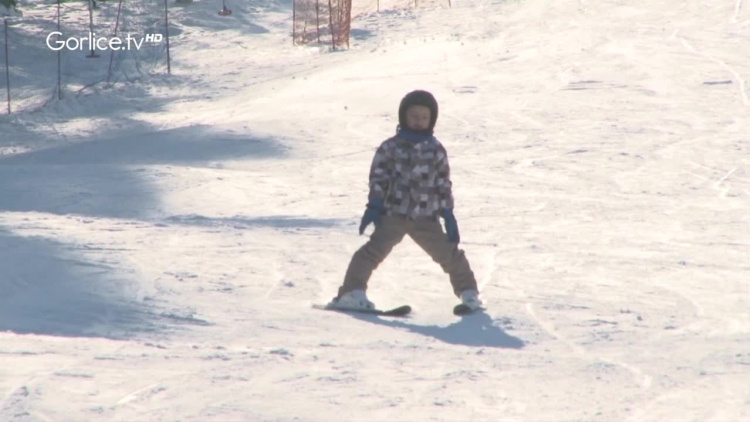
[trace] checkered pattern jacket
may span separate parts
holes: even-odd
[[[418,142],[403,139],[397,135],[383,142],[377,150],[372,163],[369,177],[370,199],[376,198],[383,200],[388,215],[401,215],[412,219],[425,218],[437,218],[441,209],[454,207],[447,152],[441,143],[434,137]]]

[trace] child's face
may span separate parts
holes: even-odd
[[[430,122],[430,110],[428,107],[421,105],[413,105],[408,108],[406,114],[406,122],[408,126],[408,129],[415,130],[425,130],[429,128]]]

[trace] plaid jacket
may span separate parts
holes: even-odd
[[[401,215],[412,219],[423,218],[437,218],[441,209],[454,207],[447,152],[441,143],[434,137],[420,142],[409,141],[398,136],[395,136],[383,142],[377,150],[372,163],[369,178],[369,197],[383,200],[388,215]]]

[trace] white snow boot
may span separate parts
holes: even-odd
[[[330,308],[342,309],[357,310],[363,309],[370,310],[376,309],[375,304],[368,299],[364,290],[353,290],[332,301],[328,306]]]
[[[472,310],[476,310],[482,307],[482,301],[479,299],[477,290],[468,289],[470,290],[465,290],[461,292],[461,297],[462,304],[468,307]]]

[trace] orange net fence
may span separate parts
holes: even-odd
[[[329,43],[334,47],[348,46],[351,23],[351,12],[352,0],[294,0],[293,7],[293,38],[295,44],[322,43]]]
[[[351,30],[352,17],[378,12],[386,10],[429,7],[451,7],[451,0],[313,0],[293,0],[293,38],[294,44],[307,44],[314,43],[331,45],[334,49],[341,47],[349,47],[349,38]]]

